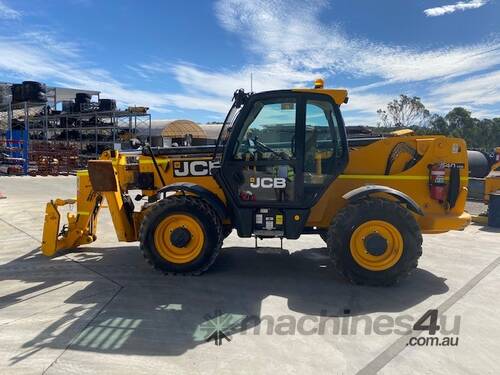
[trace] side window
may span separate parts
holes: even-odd
[[[322,185],[333,173],[335,169],[335,162],[342,154],[342,149],[337,121],[332,103],[324,101],[320,101],[308,100],[306,107],[306,126],[304,183],[307,185]]]
[[[295,158],[295,144],[296,104],[295,99],[283,99],[267,101],[259,101],[254,104],[246,120],[242,131],[239,137],[234,154],[234,159],[239,160],[289,160]]]

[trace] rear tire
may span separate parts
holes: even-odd
[[[212,207],[200,198],[189,196],[172,196],[154,203],[147,211],[142,222],[139,234],[140,248],[145,258],[153,267],[166,273],[179,274],[199,275],[208,269],[214,262],[222,245],[222,225],[220,219]]]
[[[350,204],[339,212],[329,230],[328,246],[331,258],[337,271],[351,283],[376,286],[384,286],[396,284],[417,267],[418,260],[422,253],[422,237],[420,229],[415,219],[411,213],[399,204],[389,200],[370,198]]]

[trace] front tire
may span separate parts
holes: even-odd
[[[339,212],[329,230],[328,245],[330,256],[337,271],[352,283],[376,286],[384,286],[396,284],[417,267],[418,260],[422,253],[422,237],[420,229],[413,215],[398,203],[384,199],[371,198],[350,204]]]
[[[147,211],[142,222],[139,234],[140,248],[147,261],[155,268],[165,273],[199,275],[208,269],[214,262],[222,245],[222,226],[221,221],[214,209],[202,199],[192,196],[172,196],[154,203]]]

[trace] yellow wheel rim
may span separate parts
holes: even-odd
[[[190,262],[196,258],[201,253],[204,242],[204,232],[199,222],[192,216],[185,214],[174,214],[168,216],[162,220],[156,228],[154,234],[154,241],[157,252],[167,261],[178,264],[182,264]],[[190,237],[186,245],[179,248],[172,243],[172,233],[178,228],[183,228],[189,232]]]
[[[350,248],[351,254],[357,264],[366,269],[373,271],[383,271],[389,269],[398,262],[402,255],[404,246],[402,236],[395,226],[387,222],[378,220],[374,220],[363,223],[352,234],[350,242]],[[386,245],[381,254],[373,255],[373,251],[369,251],[366,247],[368,236],[379,236],[385,240]]]

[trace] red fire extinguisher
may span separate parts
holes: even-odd
[[[430,167],[430,179],[429,183],[430,187],[430,194],[431,198],[443,202],[446,198],[446,187],[445,176],[446,172],[445,168],[443,164],[435,164]]]

